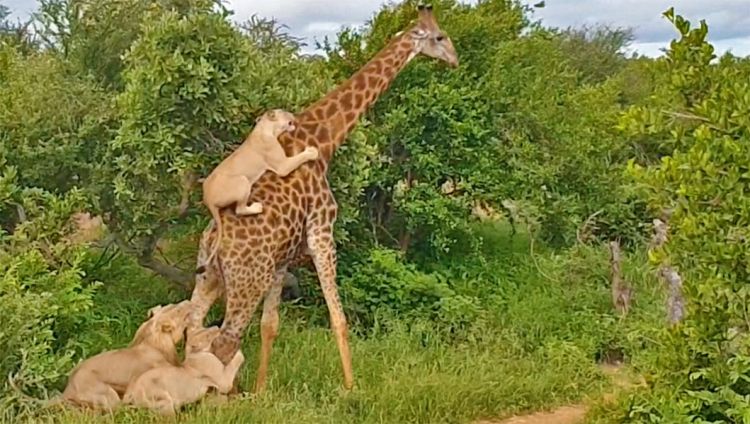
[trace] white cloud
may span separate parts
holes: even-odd
[[[600,23],[620,27],[628,27],[634,30],[636,40],[633,49],[650,56],[661,55],[660,48],[666,48],[671,40],[677,36],[675,29],[661,14],[673,5],[676,13],[683,16],[697,26],[701,19],[705,19],[709,27],[709,38],[715,45],[717,52],[721,53],[731,48],[736,55],[750,55],[748,44],[750,40],[750,1],[746,0],[546,0],[544,8],[534,10],[534,18],[539,19],[546,25],[560,27],[589,25]]]
[[[650,56],[661,55],[660,49],[667,47],[670,40],[677,35],[671,24],[661,16],[663,12],[673,5],[678,13],[689,19],[697,25],[700,19],[706,19],[709,25],[710,38],[715,45],[719,54],[730,49],[737,55],[750,55],[750,12],[750,0],[546,0],[544,9],[534,9],[534,19],[540,19],[547,25],[559,27],[590,25],[601,23],[615,26],[632,28],[637,39],[631,49]],[[333,37],[343,26],[365,23],[386,0],[228,0],[229,7],[235,10],[236,19],[243,20],[256,13],[262,16],[275,18],[289,27],[291,33],[306,40],[309,45],[305,50],[312,51],[315,39],[320,41],[326,36]],[[538,0],[523,0],[528,4],[535,4]],[[474,4],[477,0],[463,0]]]
[[[308,24],[303,28],[303,32],[311,33],[315,32],[326,33],[334,33],[339,30],[340,30],[343,25],[338,22],[313,22]]]
[[[2,4],[9,8],[13,14],[14,17],[19,18],[24,18],[31,14],[35,10],[37,6],[36,1],[32,0],[0,0],[0,4]]]
[[[649,43],[633,43],[630,49],[627,51],[650,57],[655,57],[659,56],[663,54],[663,50],[667,47],[668,43],[660,42],[653,42]]]
[[[733,54],[739,56],[746,56],[750,55],[750,37],[740,37],[736,38],[732,38],[721,40],[716,41],[713,43],[716,50],[719,55],[725,52],[729,51]]]
[[[714,43],[719,54],[729,50],[738,55],[750,55],[750,0],[545,0],[545,8],[534,9],[534,18],[542,20],[546,25],[560,27],[588,25],[602,23],[616,26],[633,28],[636,38],[633,49],[651,56],[660,54],[659,49],[665,47],[676,34],[670,23],[660,15],[670,6],[697,25],[700,19],[706,19],[709,26],[710,40]],[[290,33],[304,39],[309,45],[306,50],[311,51],[315,40],[321,41],[326,36],[334,36],[342,26],[360,25],[372,17],[379,8],[391,0],[227,0],[227,6],[235,11],[234,20],[243,21],[255,14],[265,17],[271,17],[288,26]],[[0,0],[14,11],[16,17],[25,17],[36,8],[35,0]],[[539,0],[523,0],[528,4],[534,4]],[[477,0],[462,0],[474,4]]]

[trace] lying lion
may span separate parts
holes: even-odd
[[[192,309],[190,302],[186,300],[178,304],[171,304],[164,307],[158,306],[149,310],[149,319],[139,327],[129,347],[101,353],[83,361],[73,370],[63,393],[56,399],[51,400],[51,403],[65,402],[79,406],[112,411],[122,402],[120,397],[126,390],[129,384],[145,372],[154,368],[177,364],[179,360],[175,346],[182,339],[189,315]]]
[[[211,344],[220,331],[219,326],[194,330],[188,329],[186,344],[186,356],[182,366],[167,365],[152,369],[144,373],[129,386],[123,398],[123,402],[140,407],[144,407],[155,410],[165,415],[173,415],[184,405],[198,401],[207,393],[210,388],[215,388],[219,393],[226,394],[232,389],[234,379],[240,367],[244,361],[244,357],[239,350],[228,365],[224,366],[222,362],[210,351]]]

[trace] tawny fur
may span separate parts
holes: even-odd
[[[286,111],[277,109],[265,113],[258,119],[254,128],[242,145],[216,167],[203,183],[203,201],[217,226],[217,237],[206,263],[198,267],[197,273],[203,272],[206,265],[210,264],[218,250],[223,238],[222,223],[219,213],[221,209],[235,204],[235,214],[239,216],[255,215],[263,212],[263,205],[259,202],[248,205],[254,183],[267,171],[271,171],[280,176],[285,177],[304,163],[318,158],[318,150],[313,147],[306,148],[302,153],[288,157],[277,139],[282,133],[295,130],[295,116]]]
[[[239,349],[229,364],[225,366],[210,350],[211,344],[221,330],[217,326],[193,331],[189,329],[186,344],[186,358],[181,366],[168,365],[149,370],[136,379],[128,388],[123,399],[126,404],[153,409],[165,415],[173,415],[184,405],[195,402],[204,397],[210,388],[215,388],[220,394],[227,394],[232,388],[235,377],[244,360],[243,353]]]
[[[149,312],[149,319],[139,327],[129,347],[100,353],[80,363],[72,372],[65,389],[59,398],[51,400],[52,403],[63,402],[78,406],[111,411],[120,405],[122,395],[132,381],[148,370],[179,363],[175,345],[181,341],[191,310],[190,301],[184,301],[178,304],[152,308]]]

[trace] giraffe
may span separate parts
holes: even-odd
[[[354,383],[346,320],[336,286],[336,248],[333,236],[333,226],[338,212],[327,178],[329,163],[336,149],[342,144],[361,116],[389,86],[396,76],[412,59],[421,54],[445,62],[453,68],[458,67],[458,59],[451,40],[439,27],[430,6],[418,6],[418,19],[410,28],[397,34],[387,45],[349,79],[296,116],[298,124],[295,130],[279,137],[288,155],[296,154],[310,146],[316,147],[320,155],[318,160],[306,163],[285,178],[267,172],[256,184],[251,201],[261,202],[265,207],[261,214],[246,217],[226,212],[221,215],[225,241],[219,249],[216,260],[198,270],[191,300],[196,307],[192,322],[202,322],[211,304],[221,295],[225,295],[225,314],[220,334],[212,343],[212,350],[223,363],[228,363],[240,346],[241,339],[255,310],[263,299],[261,326],[261,349],[255,385],[255,392],[264,390],[273,342],[278,334],[279,322],[278,309],[287,268],[297,265],[307,257],[312,259],[329,312],[331,328],[339,351],[345,388],[350,390]],[[216,233],[213,222],[204,231],[201,238],[197,262],[203,264]]]

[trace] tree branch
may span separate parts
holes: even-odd
[[[114,233],[113,237],[118,247],[124,252],[136,258],[138,264],[143,267],[166,279],[172,284],[178,288],[189,291],[194,280],[194,274],[183,270],[160,261],[154,257],[154,254],[157,237],[153,236],[148,238],[144,246],[140,249],[125,241],[118,235]]]
[[[709,128],[724,133],[729,133],[726,129],[719,127],[712,123],[712,121],[708,118],[690,113],[673,111],[662,110],[662,113],[675,119],[679,119],[696,121],[701,122]]]
[[[141,256],[136,259],[140,265],[167,279],[169,282],[186,291],[190,290],[195,275],[182,270],[176,267],[172,266],[160,261],[152,256]]]

